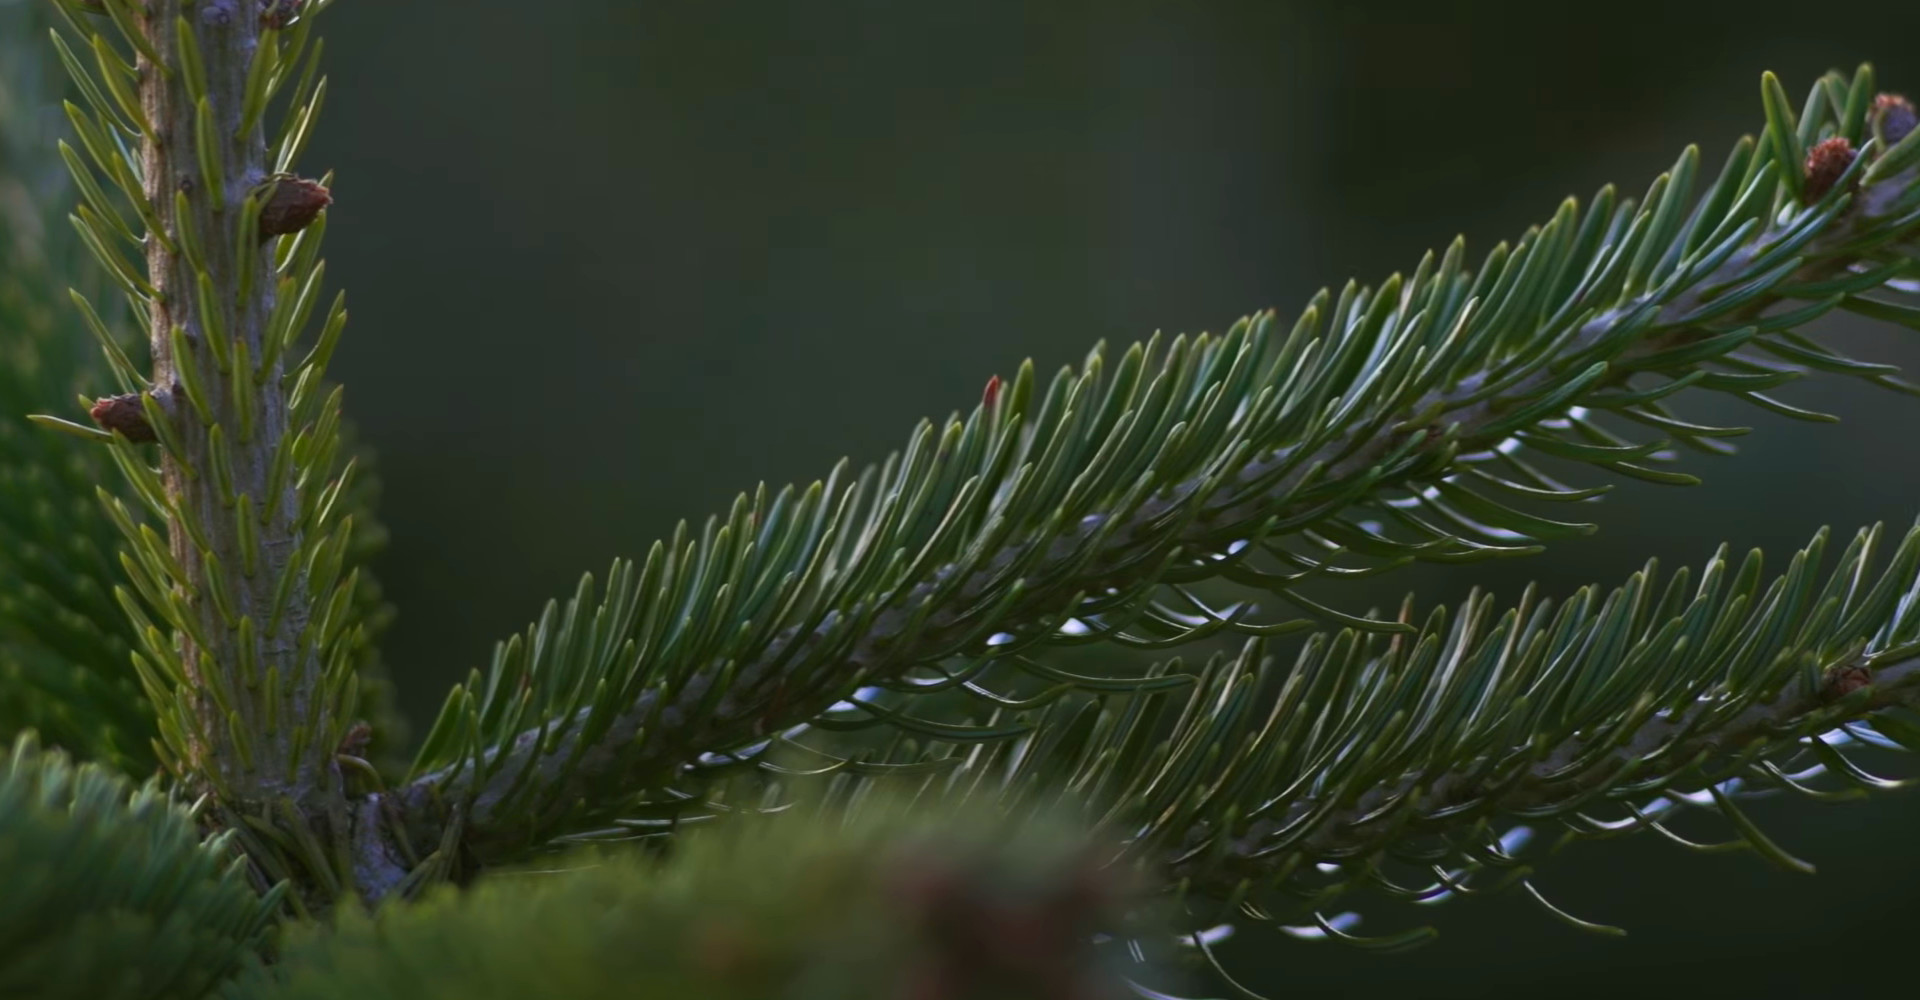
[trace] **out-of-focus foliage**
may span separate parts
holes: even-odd
[[[86,270],[72,230],[61,217],[68,199],[67,178],[56,154],[59,114],[46,65],[41,3],[0,4],[0,740],[28,728],[71,753],[139,775],[153,771],[155,726],[130,663],[133,628],[111,594],[120,574],[115,555],[118,534],[93,497],[98,484],[112,482],[115,473],[105,453],[34,427],[21,418],[30,410],[67,407],[76,393],[113,391],[94,343],[63,291]]]
[[[75,764],[63,753],[41,749],[29,735],[15,741],[10,752],[0,754],[0,996],[56,1000],[183,1000],[201,996],[233,972],[261,944],[275,902],[250,889],[239,858],[221,837],[205,842],[191,814],[150,782],[138,786],[100,764]]]
[[[1040,822],[1016,833],[984,816],[913,812],[888,804],[839,823],[792,816],[690,832],[659,859],[629,850],[561,855],[548,870],[501,871],[466,892],[443,886],[417,902],[390,905],[373,917],[344,913],[333,930],[298,927],[281,944],[277,967],[252,969],[223,994],[230,1000],[518,1000],[532,996],[592,1000],[639,997],[698,997],[707,1000],[839,1000],[856,997],[925,1000],[1101,1000],[1131,995],[1094,947],[1094,933],[1117,925],[1116,895],[1079,838]]]

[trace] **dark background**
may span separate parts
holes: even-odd
[[[1267,305],[1287,314],[1321,285],[1382,278],[1464,231],[1477,254],[1610,180],[1635,197],[1691,141],[1715,171],[1733,138],[1759,129],[1758,73],[1773,68],[1798,98],[1821,70],[1875,60],[1884,86],[1920,90],[1920,4],[1781,3],[1624,5],[934,2],[703,3],[463,0],[460,4],[353,1],[327,16],[333,88],[308,171],[338,170],[329,255],[356,317],[335,365],[364,438],[379,451],[392,544],[377,569],[400,615],[385,648],[415,719],[554,594],[757,483],[819,478],[841,456],[872,462],[900,443],[914,420],[972,406],[986,377],[1034,356],[1044,371],[1077,360],[1095,340],[1214,329]],[[1545,987],[1563,995],[1824,995],[1895,965],[1920,926],[1920,795],[1830,806],[1767,801],[1753,810],[1781,843],[1822,866],[1817,879],[1779,873],[1751,854],[1697,857],[1651,840],[1579,846],[1540,883],[1569,910],[1632,930],[1626,941],[1589,938],[1553,921],[1521,896],[1371,914],[1361,932],[1436,920],[1442,943],[1393,958],[1244,931],[1233,964],[1251,984],[1283,996],[1489,996]],[[1756,427],[1737,460],[1694,460],[1706,487],[1620,489],[1600,512],[1606,532],[1519,564],[1394,577],[1432,602],[1485,583],[1510,596],[1530,577],[1561,593],[1587,581],[1617,582],[1648,558],[1700,564],[1721,541],[1785,556],[1824,523],[1844,532],[1879,519],[1900,531],[1920,508],[1920,473],[1912,459],[1920,402],[1825,378],[1788,390],[1793,401],[1844,415],[1843,426],[1796,425],[1715,397],[1690,401],[1683,414]],[[1855,353],[1920,367],[1912,336],[1834,321],[1821,331]]]

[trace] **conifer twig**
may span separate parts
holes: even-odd
[[[1686,768],[1687,773],[1736,775],[1752,747],[1778,740],[1782,734],[1801,732],[1803,741],[1818,740],[1835,725],[1836,708],[1853,720],[1887,708],[1920,709],[1920,658],[1906,658],[1871,669],[1872,688],[1838,706],[1823,692],[1787,689],[1768,701],[1751,704],[1732,717],[1702,724],[1720,706],[1706,701],[1682,713],[1652,717],[1601,756],[1569,769],[1599,739],[1568,739],[1521,772],[1489,789],[1481,762],[1463,762],[1461,769],[1435,778],[1409,774],[1401,783],[1371,788],[1318,818],[1296,849],[1307,856],[1364,858],[1393,841],[1437,833],[1462,825],[1463,807],[1472,806],[1469,816],[1509,815],[1575,801],[1615,785],[1636,766],[1655,760],[1650,773]],[[1173,879],[1198,878],[1197,883],[1225,889],[1271,868],[1271,860],[1260,856],[1268,836],[1327,805],[1312,795],[1292,800],[1282,815],[1258,819],[1231,837],[1223,851],[1202,855],[1191,846],[1209,840],[1213,833],[1205,824],[1189,831],[1187,848],[1175,850],[1165,872]],[[1404,799],[1423,777],[1418,815],[1402,824],[1377,821],[1382,805]],[[1635,821],[1641,827],[1660,819],[1656,811]],[[1864,671],[1862,658],[1848,664]]]
[[[152,370],[138,372],[97,308],[76,293],[75,300],[128,392],[92,403],[92,414],[139,502],[133,509],[103,489],[100,497],[129,545],[121,560],[131,589],[118,595],[141,642],[134,663],[158,718],[160,761],[187,787],[212,795],[211,822],[234,832],[263,883],[294,879],[293,906],[324,906],[368,872],[400,866],[384,833],[355,829],[355,812],[336,756],[358,699],[357,651],[364,633],[354,605],[353,518],[344,511],[353,468],[334,465],[341,448],[339,394],[323,389],[323,370],[347,316],[338,297],[305,359],[288,362],[320,300],[325,265],[317,258],[331,195],[325,184],[288,174],[307,139],[324,89],[310,30],[329,2],[263,5],[259,0],[56,0],[66,23],[53,42],[86,103],[65,106],[85,158],[65,152],[83,199],[72,222],[146,330]],[[128,241],[144,247],[143,268],[118,249]],[[164,537],[141,521],[141,508],[165,525]],[[269,121],[282,98],[287,121]]]
[[[989,631],[1054,628],[1085,596],[1127,591],[1153,582],[1175,550],[1215,551],[1223,538],[1247,538],[1264,524],[1307,524],[1344,483],[1368,490],[1441,478],[1460,456],[1490,451],[1506,443],[1521,413],[1523,428],[1571,409],[1590,394],[1621,388],[1639,361],[1669,356],[1753,322],[1786,297],[1779,289],[1811,287],[1847,276],[1874,240],[1899,237],[1888,228],[1911,223],[1915,169],[1902,170],[1858,187],[1859,167],[1831,179],[1840,187],[1806,210],[1783,213],[1706,267],[1689,258],[1633,268],[1640,290],[1579,324],[1547,354],[1532,356],[1518,373],[1512,360],[1454,378],[1389,415],[1360,417],[1307,452],[1285,446],[1231,468],[1213,468],[1122,511],[1088,515],[1037,550],[1024,537],[961,571],[950,565],[877,608],[840,607],[815,628],[784,631],[751,660],[693,664],[669,685],[651,686],[616,709],[597,703],[534,724],[511,741],[421,777],[400,793],[409,814],[429,814],[436,795],[468,803],[467,844],[481,860],[512,855],[553,832],[575,803],[614,800],[669,783],[697,755],[744,745],[825,711],[855,683],[881,683]],[[1600,374],[1537,414],[1529,410],[1576,371],[1596,364]],[[830,655],[832,667],[795,678],[791,664],[813,662]],[[1019,565],[1022,580],[1047,582],[1010,593],[1006,574]],[[865,624],[849,637],[842,614]],[[1799,181],[1797,161],[1779,172]],[[1259,483],[1258,493],[1221,488]],[[1715,306],[1744,293],[1736,309]],[[529,797],[550,807],[527,811]],[[1729,288],[1763,282],[1756,292]],[[1678,216],[1651,223],[1678,227]],[[1648,273],[1673,279],[1655,285]]]
[[[275,458],[291,434],[283,365],[267,344],[277,291],[272,254],[244,223],[260,211],[258,190],[271,173],[266,136],[258,120],[242,123],[255,52],[262,46],[262,26],[253,0],[149,0],[136,41],[142,115],[150,129],[142,148],[143,195],[165,238],[148,241],[153,399],[174,431],[162,456],[161,477],[168,503],[170,552],[180,571],[186,626],[178,655],[190,684],[187,767],[225,789],[235,801],[259,804],[287,795],[306,802],[318,793],[331,752],[319,735],[331,724],[317,650],[298,639],[313,614],[308,583],[290,563],[302,551],[296,483],[274,475]],[[247,559],[236,518],[235,499],[244,495],[258,514]],[[316,732],[302,744],[289,726],[269,726],[269,716],[313,721]],[[234,627],[241,617],[254,622],[246,632]],[[277,686],[264,684],[269,670],[279,675]]]

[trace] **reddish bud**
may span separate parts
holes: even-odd
[[[356,721],[345,733],[337,750],[338,754],[356,757],[363,757],[372,740],[373,732],[371,725],[364,721]]]
[[[1835,137],[1820,142],[1809,151],[1805,163],[1805,180],[1802,193],[1804,203],[1811,204],[1822,198],[1833,188],[1855,159],[1856,152],[1849,141],[1842,137]]]
[[[148,443],[156,440],[156,436],[147,418],[138,394],[123,394],[98,399],[88,413],[103,430],[119,433],[130,441],[138,443]]]
[[[983,395],[983,404],[988,407],[994,406],[999,398],[1001,386],[1001,379],[995,374],[989,380],[985,387]]]
[[[1824,699],[1830,701],[1838,700],[1872,683],[1872,674],[1866,667],[1854,665],[1837,668],[1829,674],[1821,693]]]
[[[263,28],[284,29],[298,19],[304,5],[304,0],[261,0],[262,11],[261,16],[261,24]]]
[[[1916,112],[1915,105],[1904,96],[1890,93],[1882,93],[1875,97],[1870,118],[1876,135],[1884,147],[1896,144],[1913,132],[1920,117]]]
[[[259,217],[259,229],[262,239],[297,232],[309,225],[332,201],[329,190],[316,182],[289,175],[279,175],[269,180],[265,199],[261,206]]]

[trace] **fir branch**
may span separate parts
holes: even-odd
[[[1741,141],[1715,184],[1689,209],[1698,154],[1690,149],[1638,207],[1603,191],[1583,217],[1572,201],[1512,249],[1497,247],[1477,277],[1464,268],[1460,243],[1404,280],[1315,299],[1288,336],[1276,338],[1270,313],[1238,325],[1224,337],[1134,347],[1107,377],[1099,350],[1081,374],[1063,373],[1037,405],[1031,367],[964,421],[922,430],[879,474],[739,501],[729,518],[653,551],[639,577],[618,563],[597,607],[588,582],[575,600],[499,650],[490,676],[455,690],[420,756],[403,810],[430,818],[443,800],[463,803],[467,846],[483,861],[510,856],[615,810],[706,752],[726,752],[819,714],[862,683],[884,683],[939,660],[1006,660],[1045,644],[1093,637],[1156,646],[1225,630],[1275,633],[1297,625],[1206,613],[1197,625],[1157,601],[1162,587],[1222,575],[1272,590],[1283,600],[1380,632],[1412,630],[1319,609],[1292,588],[1356,555],[1456,560],[1534,551],[1540,538],[1591,527],[1545,520],[1488,498],[1487,489],[1551,500],[1584,500],[1518,459],[1516,447],[1655,482],[1693,481],[1657,467],[1672,441],[1712,450],[1724,430],[1677,420],[1659,400],[1689,385],[1732,393],[1767,409],[1807,415],[1758,392],[1800,373],[1741,351],[1795,354],[1798,363],[1905,389],[1885,368],[1852,361],[1797,336],[1794,328],[1887,282],[1909,263],[1894,248],[1920,228],[1920,169],[1871,172],[1887,155],[1870,143],[1811,205],[1800,203],[1802,163],[1776,160],[1783,130],[1831,135],[1854,125],[1821,100],[1803,123],[1773,114],[1762,142]],[[1596,410],[1659,426],[1668,438],[1634,444],[1596,421]],[[1413,532],[1413,541],[1390,537],[1353,518],[1374,511]],[[1285,562],[1282,573],[1256,568],[1253,554]]]
[[[1843,739],[1850,724],[1870,732],[1873,714],[1888,709],[1920,710],[1920,657],[1909,656],[1888,662],[1863,655],[1828,666],[1827,679],[1862,672],[1861,695],[1837,704],[1831,686],[1795,686],[1769,699],[1754,701],[1728,717],[1726,699],[1707,699],[1684,710],[1651,717],[1598,756],[1592,752],[1592,738],[1570,738],[1553,747],[1544,759],[1525,768],[1516,781],[1490,797],[1461,769],[1421,787],[1410,778],[1391,788],[1370,789],[1345,807],[1327,813],[1318,830],[1303,843],[1303,850],[1325,857],[1356,857],[1381,839],[1376,823],[1382,806],[1417,795],[1424,807],[1435,814],[1474,804],[1478,811],[1530,816],[1607,795],[1632,776],[1639,795],[1655,798],[1642,784],[1648,762],[1663,761],[1696,769],[1701,774],[1737,772],[1752,784],[1764,786],[1757,761],[1777,756],[1804,756],[1812,742],[1830,733]],[[1242,863],[1258,863],[1251,845],[1282,823],[1248,831],[1234,853]],[[1308,814],[1324,803],[1309,797],[1291,801],[1289,811]],[[1649,829],[1661,811],[1644,809],[1629,826]],[[1395,835],[1424,833],[1416,824]],[[1608,833],[1628,832],[1615,825]]]
[[[0,669],[0,739],[27,728],[79,758],[109,762],[138,777],[157,770],[155,719],[129,655],[143,640],[114,594],[130,585],[113,556],[121,532],[94,496],[115,474],[108,454],[0,420]],[[59,106],[52,73],[58,53],[81,78],[80,93],[95,110],[107,109],[105,97],[65,40],[47,51],[45,30],[58,11],[53,3],[7,4],[0,12],[0,102],[17,111],[0,121],[0,323],[8,334],[0,367],[0,412],[15,414],[115,388],[121,393],[87,404],[96,423],[121,426],[133,441],[148,421],[136,387],[147,382],[131,358],[147,356],[126,334],[128,314],[85,270],[78,234],[61,220],[75,180],[86,205],[131,240],[129,214],[115,184],[97,181],[78,154],[51,134]],[[356,713],[375,728],[373,756],[391,772],[405,736],[371,641],[388,620],[376,582],[362,572],[350,611],[360,698]],[[370,457],[347,440],[335,468],[317,480],[339,484],[332,501],[355,516],[348,562],[360,568],[384,542],[384,533],[371,511],[378,487],[369,470]],[[313,258],[324,218],[280,249]],[[27,419],[100,441],[105,432],[38,413]],[[62,274],[82,282],[74,310],[59,280]],[[335,339],[345,316],[337,301],[326,328]],[[359,473],[344,483],[339,475],[346,460],[355,462]],[[288,260],[295,272],[316,275],[319,268]]]
[[[1808,784],[1835,783],[1853,793],[1896,786],[1865,773],[1844,756],[1849,742],[1920,750],[1919,730],[1898,713],[1920,710],[1920,528],[1910,532],[1878,582],[1866,575],[1879,530],[1861,531],[1823,585],[1816,576],[1826,533],[1793,559],[1786,575],[1761,589],[1756,552],[1735,572],[1722,551],[1704,568],[1694,594],[1683,569],[1656,598],[1653,565],[1600,602],[1584,591],[1559,609],[1529,601],[1495,619],[1477,596],[1452,624],[1436,612],[1417,643],[1398,638],[1377,653],[1339,649],[1340,639],[1305,654],[1279,686],[1285,691],[1326,682],[1324,674],[1348,663],[1350,687],[1330,701],[1276,699],[1270,717],[1234,719],[1200,739],[1176,731],[1166,762],[1111,800],[1105,824],[1138,832],[1127,854],[1202,897],[1240,901],[1259,894],[1272,920],[1305,920],[1350,887],[1392,885],[1389,870],[1455,869],[1425,890],[1392,893],[1413,899],[1455,892],[1471,870],[1515,868],[1523,862],[1497,832],[1516,823],[1551,824],[1568,839],[1654,831],[1679,840],[1666,824],[1689,804],[1725,815],[1740,841],[1786,869],[1812,871],[1751,827],[1728,796],[1771,788],[1831,799]],[[1261,670],[1250,650],[1203,694],[1223,691]],[[1216,738],[1241,749],[1230,760],[1207,756]],[[1296,705],[1308,708],[1305,720],[1285,714]],[[1066,783],[1085,785],[1085,767]]]
[[[1773,789],[1824,800],[1891,788],[1846,757],[1850,743],[1920,750],[1920,596],[1920,526],[1910,531],[1877,577],[1870,572],[1881,530],[1861,530],[1822,579],[1825,530],[1764,586],[1757,551],[1736,566],[1723,546],[1696,576],[1684,567],[1662,585],[1654,563],[1605,596],[1588,587],[1558,605],[1531,592],[1505,611],[1477,592],[1454,613],[1435,608],[1412,634],[1316,634],[1288,667],[1277,666],[1261,639],[1206,663],[1191,691],[1049,707],[1027,718],[1029,735],[993,746],[928,755],[912,747],[882,756],[823,790],[813,777],[777,777],[775,794],[751,784],[726,800],[848,810],[874,777],[916,788],[923,808],[984,799],[1015,811],[1075,809],[1095,839],[1123,843],[1107,863],[1142,870],[1145,885],[1180,895],[1191,927],[1250,918],[1319,928],[1330,905],[1356,887],[1428,902],[1525,878],[1536,858],[1519,850],[1517,825],[1573,839],[1655,832],[1688,846],[1668,825],[1687,807],[1721,813],[1733,825],[1736,841],[1790,870],[1810,870],[1745,820],[1734,799]],[[812,758],[849,763],[800,736],[786,741]],[[692,802],[675,819],[698,822],[707,812]],[[1374,943],[1414,944],[1424,930]]]
[[[185,737],[182,766],[243,803],[312,796],[330,762],[326,740],[340,724],[322,691],[323,653],[303,638],[314,600],[295,562],[306,548],[292,477],[271,481],[276,455],[292,438],[290,407],[277,363],[255,371],[249,361],[268,356],[269,322],[282,286],[244,217],[255,213],[270,170],[262,131],[238,132],[255,53],[277,45],[264,34],[251,4],[149,4],[130,43],[139,52],[141,114],[152,127],[143,144],[138,197],[151,206],[160,233],[174,234],[175,250],[158,238],[147,242],[153,394],[178,445],[162,451],[161,470],[175,579],[154,581],[158,590],[178,589],[179,597],[167,599],[182,635],[177,649],[147,651],[150,656],[174,655],[161,669],[186,681],[179,708]],[[254,573],[245,573],[233,506],[245,494],[263,514],[250,529],[260,556]],[[268,707],[257,693],[268,669],[278,669],[281,704]],[[254,622],[252,647],[241,649],[237,621],[243,615]],[[303,742],[292,735],[295,725],[310,733]],[[270,714],[288,722],[270,726]]]
[[[313,20],[329,3],[264,9],[254,0],[103,0],[95,5],[58,0],[66,25],[54,44],[88,104],[66,108],[87,158],[66,157],[85,198],[73,225],[147,328],[152,370],[145,374],[114,353],[114,368],[134,392],[114,412],[107,450],[140,499],[133,509],[102,491],[102,500],[129,545],[121,560],[131,590],[119,596],[140,640],[133,662],[157,713],[161,762],[188,786],[211,792],[218,824],[234,831],[264,883],[295,878],[294,906],[321,905],[352,886],[355,868],[398,869],[403,852],[379,831],[355,830],[356,816],[340,756],[359,707],[378,704],[378,684],[360,690],[378,593],[363,583],[355,562],[378,537],[350,513],[368,499],[343,451],[339,393],[324,384],[324,367],[347,315],[336,297],[319,341],[302,362],[287,363],[322,299],[325,186],[288,174],[317,111],[316,46],[309,49]],[[265,113],[278,91],[297,78],[286,114],[300,126],[276,129]],[[88,301],[77,301],[110,354],[114,338]],[[144,252],[144,272],[120,253],[118,240],[133,240]],[[387,855],[354,857],[350,845],[382,847]],[[141,522],[145,514],[166,525],[164,538]],[[157,441],[158,467],[140,446]]]

